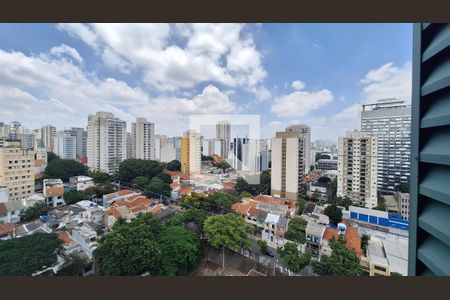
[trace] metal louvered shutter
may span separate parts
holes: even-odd
[[[410,234],[409,257],[409,275],[450,275],[450,24],[430,24],[414,24],[413,75],[412,114],[412,153],[410,187]]]

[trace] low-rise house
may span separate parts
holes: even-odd
[[[53,231],[40,219],[38,219],[33,221],[21,224],[16,226],[14,231],[15,233],[15,237],[20,237],[35,233],[35,232],[46,233],[50,233]]]
[[[86,211],[86,209],[80,206],[73,204],[74,205],[61,206],[56,208],[52,210],[47,213],[46,222],[49,227],[53,230],[59,230],[65,228],[69,230],[76,227],[86,221],[85,216],[83,215]]]
[[[311,256],[315,258],[319,258],[320,256],[320,247],[322,242],[322,238],[326,229],[326,226],[317,222],[317,221],[311,219],[308,223],[305,230],[306,234],[306,241],[305,245],[306,247],[306,251],[311,254]]]
[[[90,187],[94,187],[95,186],[94,182],[92,178],[87,176],[72,176],[74,177],[70,177],[69,181],[72,185],[76,186],[77,191],[83,191]]]
[[[362,254],[361,243],[361,239],[358,234],[358,228],[351,226],[346,226],[346,230],[341,232],[337,229],[329,227],[326,228],[323,235],[320,250],[320,256],[326,255],[330,256],[332,252],[329,242],[333,238],[337,240],[342,235],[346,242],[346,248],[351,249],[354,251],[358,258],[361,258]]]
[[[109,194],[104,195],[103,198],[103,206],[107,207],[112,205],[115,202],[119,200],[126,200],[131,197],[141,195],[140,193],[129,190],[123,190]]]
[[[20,200],[14,200],[8,201],[4,204],[6,208],[7,212],[7,222],[15,223],[19,223],[20,221],[20,213],[26,208],[26,204],[24,199]]]
[[[148,198],[139,194],[131,197],[125,200],[120,200],[115,202],[114,205],[105,210],[104,220],[104,224],[108,227],[112,227],[116,220],[122,217],[129,222],[134,218],[140,213],[152,212],[152,209],[158,204],[156,200]],[[159,206],[153,210],[154,213],[162,207]]]
[[[306,192],[308,197],[314,197],[317,195],[318,200],[325,201],[330,201],[334,193],[334,185],[332,181],[329,177],[324,176],[319,178],[316,182],[309,182],[306,184],[307,190]]]
[[[53,207],[56,207],[65,204],[63,194],[64,196],[64,185],[62,180],[60,179],[44,179],[43,184],[43,193],[47,204]]]
[[[75,242],[79,244],[82,249],[83,252],[87,254],[90,259],[92,259],[93,255],[93,253],[98,246],[97,237],[97,233],[96,231],[91,229],[90,227],[83,225],[72,229],[72,238]]]

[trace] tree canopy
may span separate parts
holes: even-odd
[[[334,239],[334,238],[330,240],[330,247],[332,250],[331,256],[323,256],[320,261],[313,261],[311,264],[315,273],[322,276],[359,276],[362,271],[360,266],[358,257],[352,249],[346,248],[345,244],[345,240],[340,236],[338,240]]]
[[[155,195],[162,195],[166,197],[170,197],[171,195],[171,189],[169,185],[163,181],[158,177],[153,177],[150,181],[150,183],[146,186],[145,187],[144,192],[147,196],[151,197]]]
[[[284,245],[284,247],[278,251],[281,257],[286,263],[291,271],[295,273],[299,272],[307,266],[311,262],[311,257],[309,253],[300,253],[298,250],[298,244],[289,242]]]
[[[60,157],[56,154],[52,152],[47,152],[47,163],[51,162],[51,161],[56,159],[60,159]]]
[[[139,188],[143,189],[150,183],[150,179],[148,177],[142,176],[138,176],[132,180],[132,184],[134,184],[138,186]]]
[[[109,174],[104,172],[94,172],[91,176],[94,182],[98,184],[98,183],[103,184],[110,183],[111,179]]]
[[[223,171],[225,171],[231,168],[230,164],[224,160],[223,160],[221,161],[220,161],[214,164],[215,166],[216,167],[222,170]]]
[[[36,233],[19,238],[15,238],[7,240],[0,240],[0,276],[30,276],[34,273],[43,269],[46,267],[50,267],[56,263],[57,259],[57,250],[59,249],[61,242],[55,233]]]
[[[250,241],[249,234],[251,233],[252,229],[251,225],[247,224],[243,218],[239,215],[234,213],[227,213],[227,214],[208,217],[204,224],[204,228],[209,244],[217,248],[224,246],[236,249],[247,248],[250,246]]]
[[[164,167],[161,163],[157,161],[133,158],[122,161],[119,166],[119,169],[115,175],[115,179],[126,182],[131,182],[137,177],[142,176],[146,177],[150,179],[163,171]]]
[[[185,275],[196,266],[199,261],[200,253],[200,245],[198,236],[182,227],[176,226],[163,227],[151,214],[140,214],[128,224],[124,219],[119,219],[113,226],[111,233],[102,237],[95,255],[98,265],[100,274],[107,275],[140,275],[148,271],[151,275]]]
[[[67,205],[76,203],[77,202],[84,200],[88,200],[91,198],[83,192],[82,191],[78,191],[75,189],[73,189],[64,193],[64,200]]]
[[[292,241],[299,243],[304,244],[306,240],[306,233],[305,233],[307,222],[301,218],[292,218],[289,223],[288,231],[285,234],[285,238]]]
[[[166,168],[167,170],[172,171],[180,171],[181,169],[181,163],[177,160],[173,160],[168,163],[167,162]]]
[[[73,176],[84,175],[88,176],[88,167],[74,160],[60,159],[55,159],[50,161],[45,169],[44,174],[45,178],[54,178],[63,180],[65,182],[69,181],[69,178]]]
[[[342,221],[342,210],[335,205],[336,204],[331,204],[325,208],[324,213],[326,215],[329,217],[330,223],[336,225]]]
[[[178,227],[168,227],[163,230],[159,237],[159,243],[162,255],[161,259],[162,273],[167,276],[181,275],[185,275],[199,263],[200,259],[200,242],[199,237],[195,234],[182,227]]]
[[[29,221],[38,218],[43,215],[46,215],[52,208],[43,201],[38,201],[40,202],[36,202],[33,206],[28,207],[20,213],[20,217],[21,221]]]

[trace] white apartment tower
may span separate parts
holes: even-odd
[[[309,173],[311,160],[310,159],[311,151],[310,153],[311,135],[311,130],[309,126],[302,124],[295,124],[286,128],[286,131],[295,131],[300,133],[300,138],[303,139],[304,154],[303,158],[304,170],[304,174],[305,174]]]
[[[93,171],[100,171],[112,174],[117,171],[120,163],[121,162],[126,159],[127,152],[126,145],[126,122],[115,117],[112,113],[106,112],[98,112],[94,115],[88,115],[88,131],[87,154],[89,168]]]
[[[51,125],[44,125],[40,130],[40,136],[44,144],[44,145],[49,152],[53,152],[55,151],[54,146],[54,138],[56,135],[56,127],[55,127]]]
[[[346,196],[350,198],[354,204],[361,205],[370,208],[377,206],[377,159],[378,143],[377,138],[358,131],[351,131],[346,133],[346,137],[339,137],[338,144],[338,168],[337,191],[337,195],[342,197]]]
[[[222,140],[225,142],[223,150],[221,151],[223,154],[222,158],[227,158],[230,147],[231,133],[231,126],[229,122],[225,120],[223,121],[219,121],[216,125],[216,139]]]
[[[77,156],[77,137],[73,135],[71,131],[69,130],[67,130],[62,131],[58,131],[54,139],[55,152],[60,158],[65,159],[75,160]]]
[[[133,147],[134,157],[136,158],[148,160],[155,160],[155,141],[154,124],[150,122],[145,118],[137,118],[135,123],[132,123],[132,129]]]
[[[289,128],[284,132],[277,132],[276,137],[272,139],[271,146],[271,192],[272,196],[284,198],[291,200],[296,200],[302,183],[305,172],[305,139],[299,130],[289,130]]]

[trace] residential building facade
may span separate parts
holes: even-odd
[[[72,134],[72,132],[68,130],[63,130],[65,131],[58,131],[54,139],[54,144],[55,154],[57,154],[60,158],[64,159],[75,160],[77,157],[77,136]]]
[[[100,171],[112,174],[118,170],[120,162],[126,159],[127,152],[126,145],[126,122],[115,117],[112,113],[104,112],[98,112],[94,115],[88,115],[88,141],[87,145],[88,153],[88,165],[91,171]]]
[[[132,123],[132,127],[133,149],[134,155],[133,157],[141,159],[150,160],[155,160],[155,141],[154,124],[150,122],[145,118],[137,118],[136,122]]]
[[[347,132],[346,137],[340,137],[338,143],[338,168],[337,191],[337,196],[343,197],[347,196],[356,204],[364,206],[368,208],[372,208],[377,206],[377,138],[358,131]]]
[[[201,143],[200,134],[192,130],[187,130],[183,135],[181,142],[181,171],[185,174],[200,173],[201,169]]]

